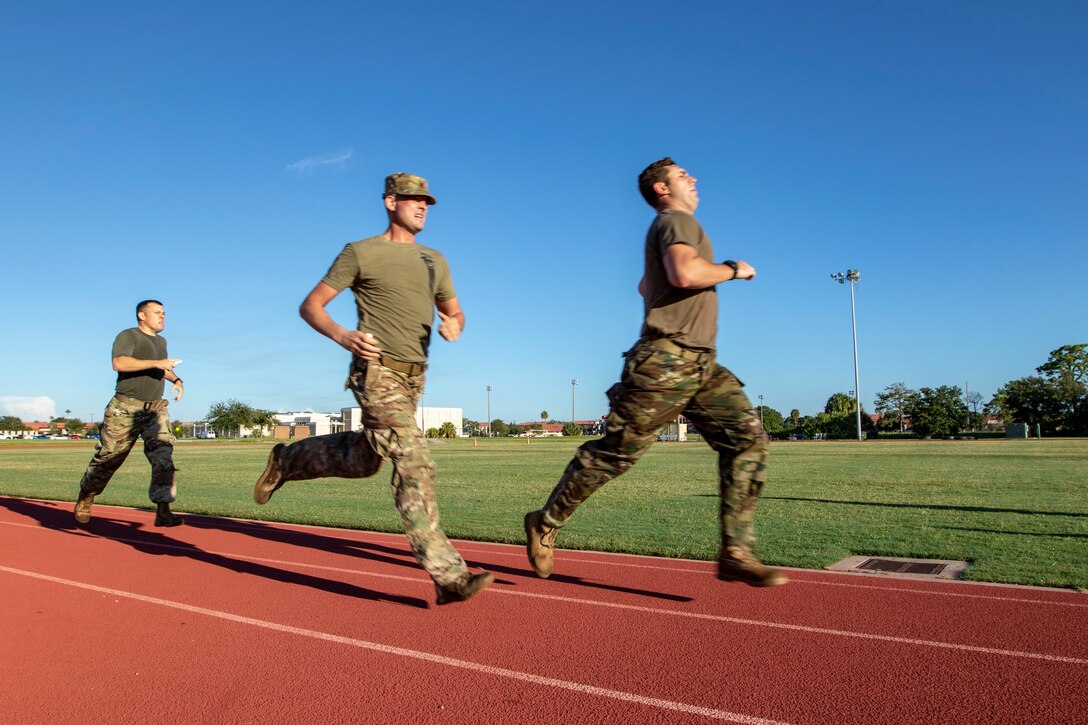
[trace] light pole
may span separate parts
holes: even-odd
[[[488,437],[492,437],[491,415],[490,412],[490,401],[492,386],[486,386],[487,396],[487,419]]]
[[[759,411],[761,427],[763,424],[763,400],[764,396],[761,394],[757,396],[759,400]]]
[[[578,379],[571,378],[572,396],[572,408],[571,423],[573,424],[575,421],[575,387],[578,383]]]
[[[855,387],[854,391],[856,412],[857,440],[862,440],[861,421],[860,396],[858,365],[858,358],[854,293],[854,288],[860,280],[859,269],[849,269],[844,273],[831,273],[831,278],[841,284],[850,283],[852,328],[853,338],[854,366]]]

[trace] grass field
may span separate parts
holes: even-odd
[[[1001,440],[952,442],[938,441],[776,443],[771,448],[770,475],[757,515],[758,553],[769,563],[819,569],[852,554],[969,560],[965,579],[1088,589],[1088,440]],[[589,499],[560,537],[561,547],[621,551],[710,560],[716,557],[718,543],[716,458],[703,443],[657,444],[636,467]],[[252,485],[263,468],[271,442],[179,442],[174,459],[180,470],[178,511],[399,532],[401,528],[388,488],[389,464],[370,480],[326,479],[288,484],[264,507],[251,502]],[[446,532],[453,537],[523,543],[523,513],[542,504],[581,439],[535,439],[530,446],[518,439],[456,440],[430,446],[439,468],[439,500]],[[0,494],[74,501],[80,476],[94,448],[87,441],[0,442]],[[138,446],[98,502],[145,507],[149,468]]]

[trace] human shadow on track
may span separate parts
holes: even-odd
[[[173,538],[157,531],[147,529],[144,524],[94,515],[88,524],[82,525],[77,523],[68,507],[58,508],[44,503],[18,499],[0,498],[0,504],[11,511],[37,521],[42,527],[78,536],[92,536],[128,545],[143,553],[158,556],[176,556],[188,558],[232,571],[290,584],[309,587],[333,594],[427,609],[428,601],[418,598],[388,594],[346,583],[282,569],[255,562],[206,551],[191,543]],[[198,522],[187,519],[187,524]]]
[[[195,518],[189,517],[186,522],[192,526],[231,531],[281,543],[314,549],[337,555],[376,561],[419,570],[419,566],[409,550],[376,543],[342,538],[314,531],[301,531],[279,528],[264,522],[227,520],[210,517]],[[555,574],[548,580],[569,584],[673,601],[690,602],[693,598],[588,580],[579,577]],[[527,569],[520,569],[487,561],[474,560],[467,563],[497,574],[502,574],[535,580],[539,578]],[[513,581],[498,579],[498,583],[513,585]]]
[[[920,504],[885,502],[835,500],[812,498],[763,495],[760,500],[775,500],[865,506],[899,508],[911,508],[927,510],[941,510],[986,513],[1008,513],[1028,515],[1077,517],[1088,517],[1088,513],[1053,511],[1040,511],[1024,509],[988,507],[980,506],[932,504]],[[698,496],[713,497],[717,498],[719,494],[697,494]]]

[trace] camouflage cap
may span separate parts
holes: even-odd
[[[392,174],[386,177],[383,197],[392,194],[411,196],[419,196],[427,198],[432,205],[437,203],[436,198],[429,193],[427,182],[423,177],[401,172]]]

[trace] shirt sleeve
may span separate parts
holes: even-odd
[[[115,358],[121,356],[134,357],[135,351],[135,341],[134,337],[129,330],[124,330],[116,336],[113,344],[111,357]]]
[[[445,301],[456,297],[456,294],[448,262],[444,256],[439,254],[437,258],[436,269],[436,274],[435,297],[436,301]]]
[[[322,281],[327,284],[338,292],[351,286],[357,278],[359,271],[358,259],[353,248],[352,244],[347,244],[335,260]]]
[[[675,244],[681,243],[690,245],[698,251],[701,246],[701,240],[700,227],[696,219],[692,215],[681,213],[671,213],[661,216],[658,228],[658,236],[659,251],[663,255],[668,248]]]

